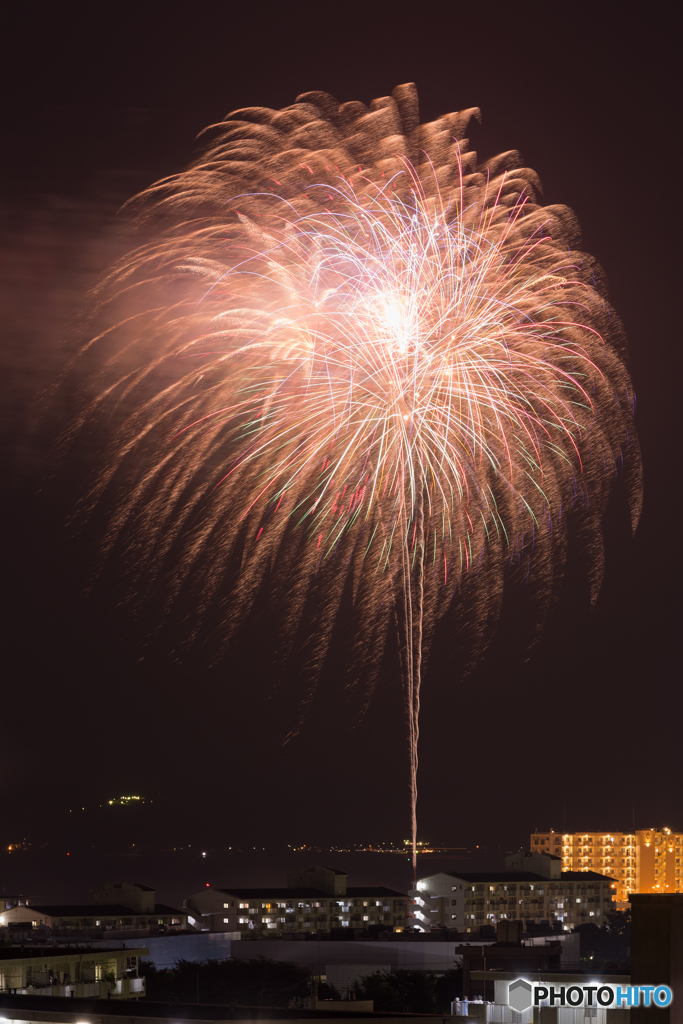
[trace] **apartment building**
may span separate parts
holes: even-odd
[[[0,936],[19,930],[28,931],[40,929],[50,933],[54,937],[69,937],[100,938],[127,937],[129,933],[135,937],[184,931],[191,927],[187,912],[155,902],[155,889],[145,885],[121,882],[104,884],[92,891],[92,904],[66,905],[50,905],[19,903],[0,909]]]
[[[33,995],[98,999],[137,999],[145,995],[145,979],[139,976],[139,958],[149,956],[149,948],[96,949],[82,949],[75,952],[50,946],[45,948],[35,947],[0,947],[0,994]],[[26,1009],[26,1018],[37,1016],[35,1010]]]
[[[571,931],[582,923],[602,924],[606,913],[613,908],[614,879],[592,871],[561,871],[561,860],[552,855],[522,851],[505,859],[505,868],[498,872],[445,872],[420,879],[411,893],[414,901],[413,922],[420,930],[429,931],[435,927],[451,928],[463,932],[474,932],[486,925],[495,925],[504,920],[520,920],[526,925],[531,923],[556,927],[565,931]]]
[[[667,828],[654,829],[638,829],[631,832],[580,832],[576,833],[534,832],[531,836],[531,850],[538,852],[546,852],[561,858],[563,871],[599,871],[613,876],[617,884],[614,895],[615,902],[624,906],[628,901],[630,893],[670,893],[683,892],[681,873],[683,854],[683,833],[677,833]]]
[[[365,929],[374,927],[389,931],[402,931],[406,921],[406,895],[384,887],[347,887],[347,874],[330,868],[316,867],[289,875],[287,888],[207,888],[191,896],[185,901],[186,907],[198,920],[198,928],[215,932],[224,931],[239,933],[245,938],[265,936],[276,939],[280,934],[296,932],[326,933],[338,928]]]

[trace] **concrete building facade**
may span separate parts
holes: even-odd
[[[631,979],[634,986],[651,984],[650,978],[657,978],[657,984],[667,984],[672,988],[674,997],[671,1005],[666,1008],[634,1008],[631,1012],[631,1024],[648,1024],[648,1020],[667,1024],[683,1024],[683,894],[643,894],[633,894],[632,911]]]
[[[156,893],[153,887],[131,882],[109,882],[101,885],[92,890],[92,896],[93,904],[104,906],[116,904],[125,906],[140,915],[153,915],[155,911],[155,897]]]
[[[147,948],[86,950],[71,953],[67,950],[57,950],[53,947],[41,948],[0,948],[0,993],[96,999],[138,999],[145,994],[145,979],[139,976],[139,958],[148,954]]]
[[[93,890],[91,904],[71,905],[33,905],[17,904],[0,911],[0,936],[3,931],[42,929],[53,936],[68,937],[141,937],[151,934],[184,931],[192,927],[186,911],[155,903],[155,889],[136,883],[108,883]]]
[[[606,913],[613,908],[614,879],[595,872],[561,871],[561,861],[557,857],[521,851],[506,858],[504,870],[497,872],[443,872],[420,879],[411,893],[414,900],[414,924],[421,930],[428,931],[435,927],[456,929],[462,932],[474,932],[487,925],[496,925],[501,921],[518,920],[526,924],[546,924],[568,932],[581,923],[602,924]]]
[[[384,887],[347,887],[347,874],[333,869],[317,867],[289,875],[287,888],[207,888],[191,896],[185,901],[186,911],[198,919],[197,927],[214,932],[233,932],[246,938],[264,935],[275,938],[282,933],[326,933],[340,928],[402,931],[406,922],[406,895]]]

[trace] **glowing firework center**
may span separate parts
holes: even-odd
[[[412,187],[409,203],[387,198],[383,190],[360,196],[341,189],[342,211],[288,223],[279,239],[240,217],[251,242],[262,249],[221,280],[249,274],[262,284],[261,293],[279,293],[266,309],[262,300],[240,310],[240,328],[220,331],[223,337],[246,338],[252,320],[254,333],[227,356],[236,365],[222,389],[248,368],[249,378],[232,410],[250,412],[242,421],[248,440],[242,460],[263,465],[262,500],[296,497],[288,512],[297,515],[332,550],[342,529],[379,500],[389,504],[387,514],[404,516],[406,497],[410,508],[397,537],[405,543],[415,505],[426,497],[428,526],[439,534],[438,546],[464,543],[473,526],[469,512],[460,517],[465,528],[453,535],[454,507],[464,505],[495,529],[505,529],[492,488],[481,485],[481,463],[533,512],[523,493],[530,478],[543,496],[544,464],[559,457],[575,465],[583,425],[576,411],[593,406],[581,380],[595,367],[580,344],[583,325],[558,318],[558,308],[573,285],[548,238],[539,231],[519,241],[516,224],[524,205],[509,214],[505,227],[493,233],[485,216],[481,225],[494,239],[464,228],[459,209],[440,209]],[[392,542],[384,537],[383,553],[388,555]],[[543,288],[544,303],[538,306],[538,286]],[[216,417],[225,424],[225,407]]]

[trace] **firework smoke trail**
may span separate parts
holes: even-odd
[[[211,608],[222,608],[220,635],[211,637],[219,657],[248,618],[263,590],[281,617],[278,657],[286,663],[303,622],[312,638],[302,671],[301,714],[310,703],[347,580],[353,589],[355,648],[349,675],[371,691],[379,660],[367,653],[386,642],[394,615],[399,622],[410,752],[411,842],[416,864],[417,743],[422,669],[438,622],[449,613],[476,622],[479,649],[489,640],[499,616],[504,591],[515,574],[532,590],[539,625],[560,588],[569,540],[582,546],[594,599],[601,583],[601,518],[621,466],[634,529],[639,513],[639,464],[621,325],[606,301],[600,268],[579,251],[576,218],[564,207],[538,205],[539,181],[513,151],[480,164],[463,136],[475,109],[420,126],[415,86],[405,85],[367,107],[311,92],[281,112],[249,107],[208,130],[208,149],[190,169],[152,187],[132,202],[150,239],[112,271],[99,293],[88,342],[76,362],[91,374],[83,407],[69,441],[95,429],[108,435],[106,461],[81,511],[87,517],[102,509],[107,520],[101,560],[124,559],[131,592],[138,603],[157,602],[159,614],[185,608],[185,647],[206,641],[202,625]]]

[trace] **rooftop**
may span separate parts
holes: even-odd
[[[447,872],[451,877],[475,883],[515,882],[546,883],[555,883],[561,881],[613,881],[610,877],[590,871],[572,872],[573,871],[562,872],[559,878],[550,878],[534,872],[502,872]]]
[[[63,961],[67,958],[86,956],[93,958],[99,958],[113,954],[119,957],[124,953],[126,957],[137,956],[146,956],[150,953],[147,947],[115,948],[93,948],[71,946],[64,948],[52,946],[43,947],[31,945],[32,946],[0,946],[0,961],[9,961],[34,959]]]
[[[228,1007],[224,1005],[163,1003],[150,1001],[96,1000],[73,997],[69,999],[69,1014],[65,1012],[64,999],[50,996],[12,996],[0,994],[0,1009],[8,1020],[26,1020],[26,1010],[31,1012],[35,1020],[43,1019],[56,1020],[55,1014],[75,1020],[87,1022],[97,1021],[101,1024],[118,1024],[124,1018],[124,1024],[134,1020],[148,1019],[151,1024],[175,1024],[179,1021],[218,1022],[224,1024],[228,1019],[244,1021],[289,1020],[293,1022],[334,1021],[363,1020],[414,1021],[418,1024],[426,1019],[424,1014],[380,1012],[358,1014],[352,1011],[292,1009],[264,1006],[242,1006]],[[435,1024],[441,1024],[442,1015],[434,1015]]]
[[[99,888],[108,889],[129,889],[131,888],[145,892],[154,892],[155,888],[136,882],[131,883],[121,882],[109,883],[102,886]]]
[[[216,891],[241,898],[248,899],[274,899],[278,900],[317,899],[370,898],[388,897],[399,898],[405,898],[405,894],[382,886],[375,886],[371,887],[348,887],[344,895],[335,895],[321,889],[315,888],[282,887],[274,888],[220,888],[216,887]]]
[[[126,906],[114,904],[96,904],[92,905],[31,905],[27,910],[52,917],[125,917],[138,916],[147,917],[151,914],[175,914],[184,912],[162,904],[155,904],[153,911],[142,912]]]
[[[613,881],[613,877],[590,871],[567,871],[561,873],[561,879],[565,879],[569,881],[587,879]]]

